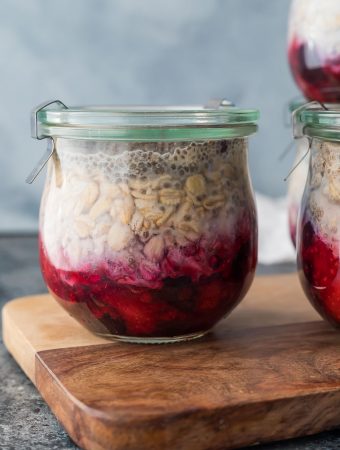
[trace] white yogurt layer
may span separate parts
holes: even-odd
[[[324,240],[328,241],[329,244],[338,246],[340,241],[340,143],[321,141],[313,139],[312,151],[311,172],[309,182],[309,186],[310,192],[307,206],[310,212],[314,224]]]
[[[115,259],[118,254],[125,259],[132,255],[136,259],[145,258],[156,263],[162,258],[166,248],[176,245],[186,245],[201,238],[213,239],[220,235],[235,235],[234,225],[251,200],[251,195],[246,167],[246,139],[192,143],[152,143],[144,144],[85,141],[58,139],[56,143],[57,153],[50,162],[49,177],[45,190],[41,215],[41,234],[45,248],[52,263],[58,268],[75,270],[89,263],[94,264],[105,259]]]
[[[314,44],[319,51],[326,57],[331,57],[339,56],[340,52],[340,0],[294,0],[291,8],[289,34],[289,39],[296,37],[303,42]],[[314,62],[309,61],[311,68]]]

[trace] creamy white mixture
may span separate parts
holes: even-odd
[[[327,57],[338,56],[340,52],[340,0],[294,0],[291,8],[289,32],[289,41],[294,37],[298,37],[303,42],[309,42],[314,43],[319,50]],[[313,61],[309,61],[309,66],[313,68]]]
[[[155,262],[161,260],[167,247],[177,245],[182,246],[202,238],[212,239],[219,235],[235,235],[234,226],[251,195],[246,166],[246,154],[247,140],[241,139],[192,143],[154,143],[142,144],[58,139],[56,143],[57,151],[50,163],[48,178],[44,194],[41,212],[41,234],[45,248],[52,263],[58,268],[75,269],[107,259],[115,259],[118,254],[125,259],[132,255],[134,259],[143,258]]]
[[[310,193],[308,205],[314,223],[322,237],[332,243],[336,243],[337,246],[340,241],[340,143],[324,141],[314,139],[312,146],[312,168],[309,183]]]

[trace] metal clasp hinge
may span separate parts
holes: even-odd
[[[59,100],[51,100],[43,103],[39,105],[32,110],[31,117],[31,136],[36,139],[40,140],[45,139],[49,140],[47,147],[47,149],[34,168],[25,180],[27,184],[32,184],[42,170],[45,166],[53,154],[55,149],[54,141],[52,137],[38,134],[38,122],[37,117],[39,112],[48,106],[54,104],[58,105],[62,109],[68,109],[64,103]]]
[[[304,127],[299,122],[299,114],[304,111],[311,110],[322,107],[321,108],[327,111],[328,109],[325,104],[319,101],[310,101],[299,107],[292,112],[292,117],[293,135],[294,139],[299,139],[305,136],[304,131]],[[308,137],[309,144],[308,148],[306,152],[302,157],[295,165],[284,179],[286,181],[307,156],[311,149],[313,141],[313,138]]]
[[[304,104],[296,109],[292,112],[292,119],[293,135],[294,139],[299,139],[303,137],[304,135],[304,127],[299,123],[298,118],[299,120],[299,115],[304,111],[308,110],[312,110],[320,107],[325,110],[329,109],[322,103],[318,101],[311,101]]]

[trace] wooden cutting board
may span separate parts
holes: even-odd
[[[202,340],[170,345],[145,345],[114,343],[93,336],[79,325],[48,295],[43,295],[21,298],[8,303],[3,310],[4,341],[9,351],[32,381],[71,437],[80,447],[93,450],[193,450],[226,449],[320,432],[340,425],[340,334],[319,318],[303,295],[296,274],[257,278],[246,298],[230,317],[217,326],[213,333]]]

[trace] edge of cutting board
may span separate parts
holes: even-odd
[[[147,346],[112,342],[94,336],[78,324],[47,294],[22,298],[9,302],[3,309],[3,331],[5,345],[25,372],[36,385],[45,400],[75,442],[83,448],[93,450],[201,450],[237,448],[242,446],[316,433],[340,425],[340,358],[339,353],[340,335],[321,319],[306,300],[295,274],[257,277],[244,301],[204,339],[180,344]]]

